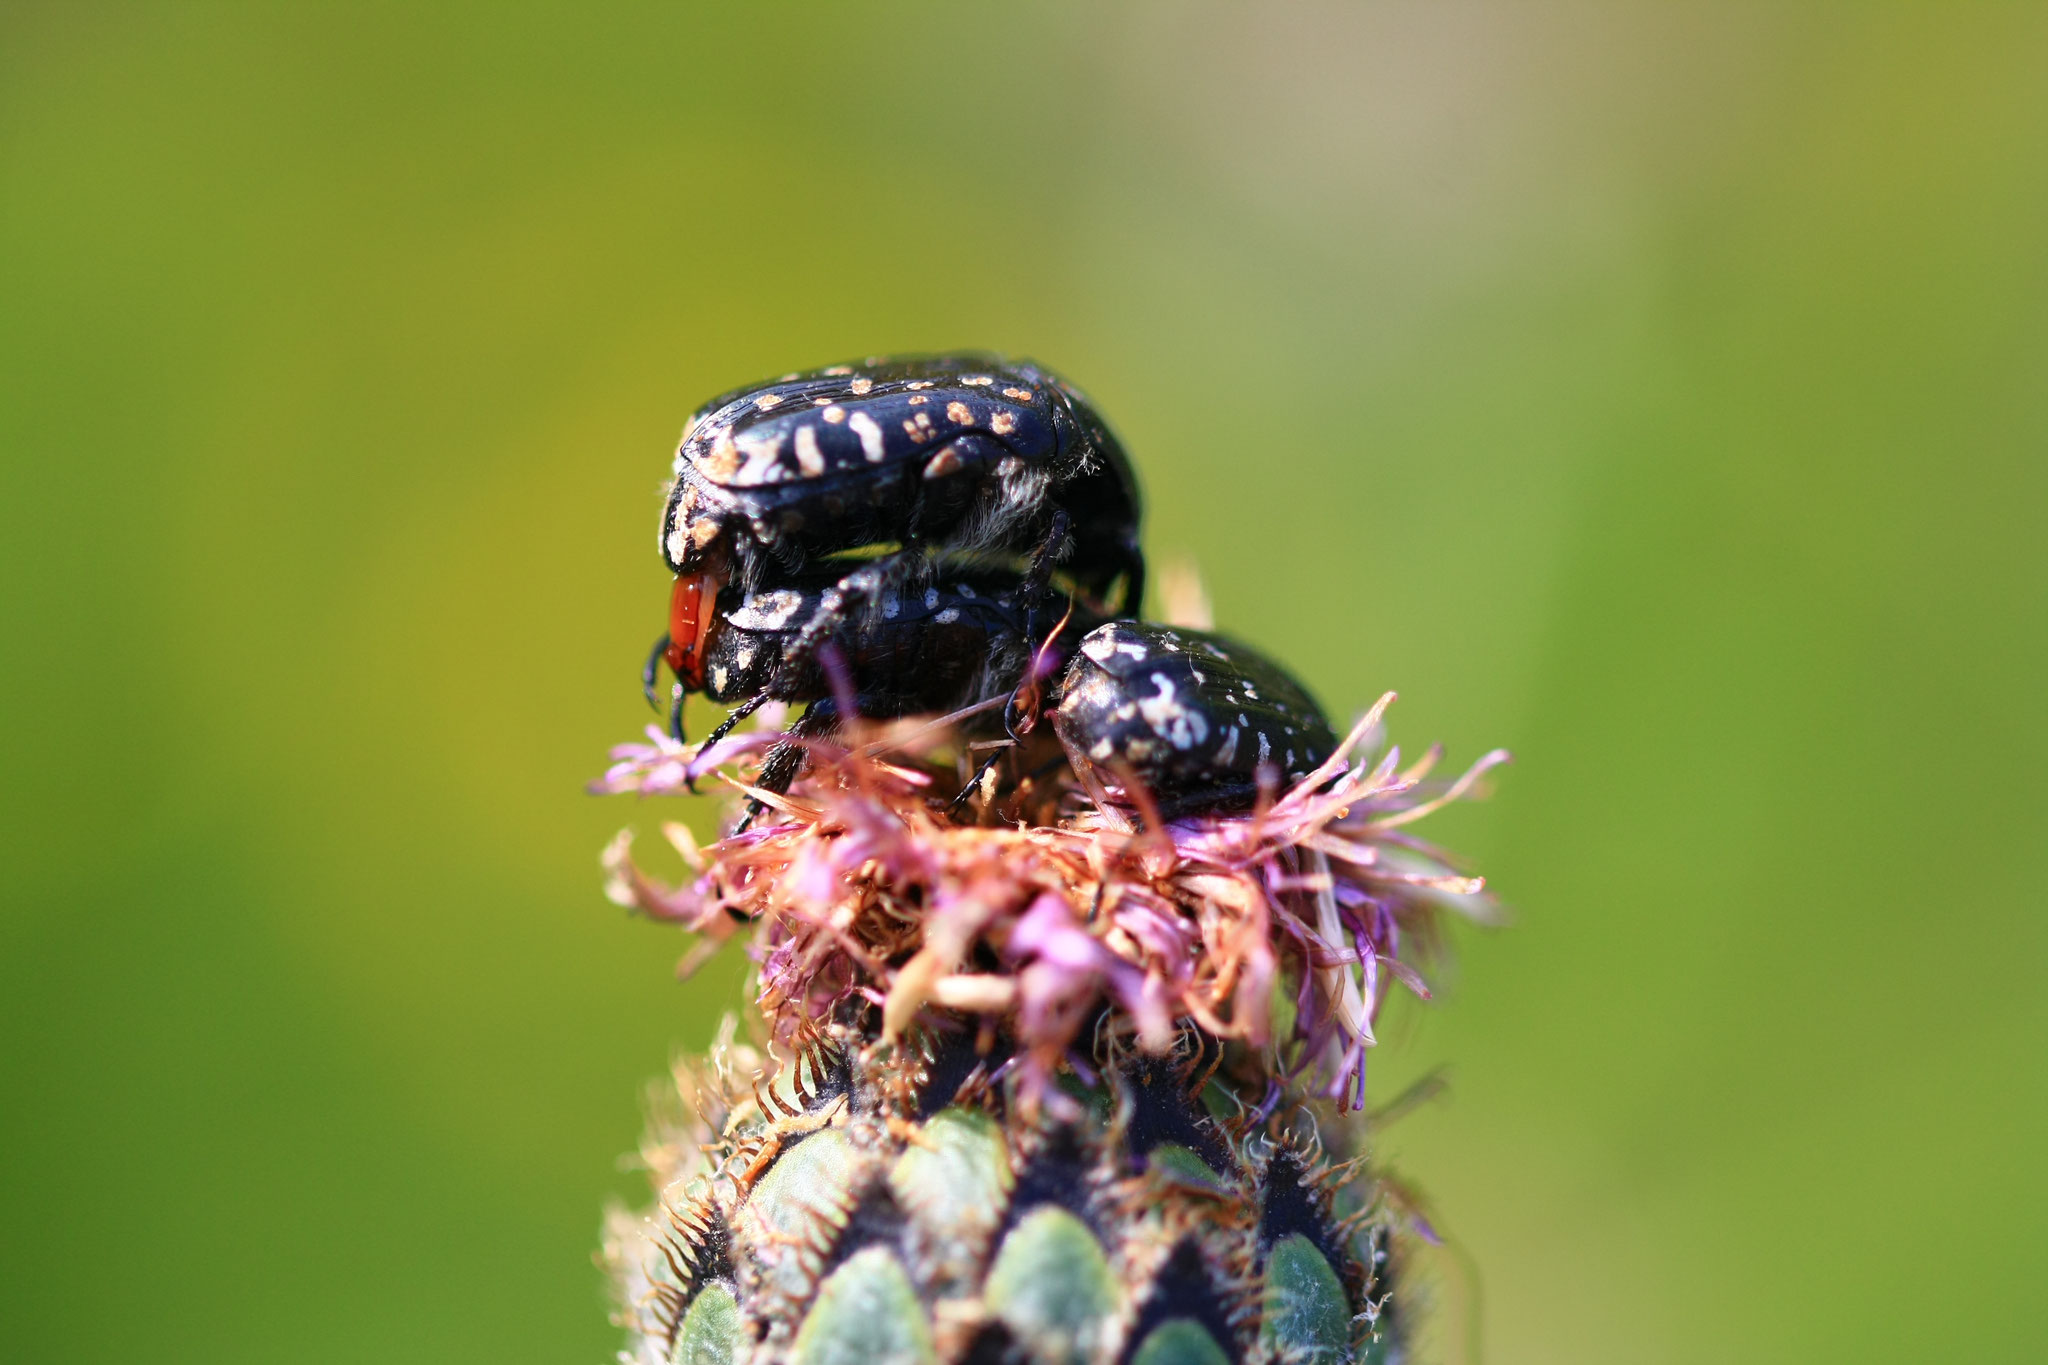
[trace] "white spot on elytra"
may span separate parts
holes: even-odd
[[[1191,711],[1179,700],[1173,679],[1162,673],[1152,673],[1149,680],[1159,690],[1153,697],[1138,699],[1138,707],[1148,726],[1176,749],[1187,750],[1206,741],[1208,734],[1207,720],[1197,711]]]
[[[873,381],[866,378],[857,378],[852,380],[849,386],[851,392],[857,396],[867,395],[873,388]]]
[[[845,409],[835,404],[828,404],[824,409],[821,415],[826,422],[837,425],[846,421],[847,414]]]
[[[864,412],[853,413],[848,422],[849,428],[859,436],[866,459],[871,463],[878,463],[885,458],[884,438],[879,426],[870,415]]]
[[[825,462],[818,445],[815,428],[805,424],[796,431],[794,442],[795,452],[799,468],[806,476],[815,477],[824,473]]]
[[[1227,730],[1224,742],[1217,750],[1214,761],[1220,765],[1227,765],[1234,759],[1241,731],[1236,727],[1232,727]]]
[[[736,481],[742,485],[753,486],[781,481],[787,474],[781,463],[781,441],[779,433],[760,435],[751,433],[738,442],[738,448],[746,456],[746,462],[739,470]]]

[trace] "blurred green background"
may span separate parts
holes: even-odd
[[[1223,624],[1282,654],[1343,714],[1393,686],[1399,739],[1518,751],[1494,801],[1436,822],[1518,909],[1511,931],[1465,935],[1437,1003],[1397,1019],[1375,1065],[1382,1094],[1447,1061],[1455,1089],[1384,1139],[1478,1266],[1490,1362],[2041,1360],[2048,1343],[2033,1297],[2048,1272],[2048,916],[2042,915],[2048,499],[2048,13],[2040,7],[1415,4],[688,7],[6,5],[0,16],[0,420],[7,866],[0,932],[1,1353],[16,1361],[604,1361],[616,1345],[590,1255],[650,1078],[735,998],[736,969],[676,986],[677,940],[602,901],[595,854],[618,825],[659,815],[581,788],[647,719],[633,676],[667,599],[653,536],[669,448],[692,406],[733,383],[877,350],[983,346],[1036,355],[1075,376],[1117,422],[1147,482],[1150,550],[1199,558]]]

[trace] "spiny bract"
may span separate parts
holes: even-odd
[[[1001,1047],[977,1056],[974,1035],[922,1032],[915,1042],[895,1047],[835,1025],[777,1066],[728,1036],[705,1063],[678,1067],[675,1096],[642,1154],[661,1196],[649,1215],[614,1214],[604,1255],[620,1291],[632,1365],[733,1365],[748,1361],[824,1365],[934,1365],[942,1361],[1207,1365],[1211,1362],[1397,1362],[1402,1356],[1390,1253],[1401,1212],[1362,1160],[1333,1164],[1322,1152],[1333,1118],[1287,1102],[1263,1115],[1242,1099],[1244,1060],[1189,1031],[1169,1058],[1150,1057],[1105,1034],[1103,1067],[1061,1077],[1062,1104],[1023,1105],[1004,1083]]]

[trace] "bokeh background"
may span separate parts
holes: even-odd
[[[1119,424],[1148,485],[1150,550],[1197,557],[1223,624],[1288,658],[1339,713],[1397,687],[1396,736],[1519,754],[1491,803],[1437,822],[1518,909],[1513,929],[1463,935],[1437,1001],[1397,1019],[1375,1064],[1382,1095],[1443,1063],[1454,1087],[1383,1139],[1477,1268],[1473,1303],[1489,1362],[2041,1360],[2048,1256],[2048,918],[2042,912],[2048,472],[2048,12],[2039,7],[1371,3],[932,6],[34,5],[0,7],[0,444],[6,866],[0,932],[0,1352],[17,1361],[605,1361],[616,1346],[590,1251],[638,1128],[640,1088],[736,998],[736,967],[676,985],[677,940],[602,901],[595,854],[615,828],[661,815],[581,788],[647,719],[633,677],[667,597],[653,538],[667,453],[689,409],[729,384],[874,351],[979,345],[1035,355],[1073,374]]]

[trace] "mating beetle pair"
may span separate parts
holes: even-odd
[[[1066,382],[1037,366],[965,354],[879,359],[788,376],[713,399],[686,427],[662,515],[660,549],[675,577],[669,625],[644,670],[650,700],[662,661],[677,677],[671,729],[680,739],[683,694],[739,703],[714,738],[768,699],[812,702],[792,737],[826,733],[838,720],[828,656],[863,714],[879,717],[951,709],[1011,693],[1004,720],[1013,737],[1034,719],[1016,706],[1046,670],[1064,669],[1054,726],[1075,764],[1090,763],[1146,788],[1164,811],[1179,812],[1239,802],[1253,792],[1263,770],[1297,778],[1327,758],[1336,741],[1315,703],[1279,665],[1223,637],[1126,620],[1142,594],[1145,567],[1138,546],[1139,497],[1129,463],[1106,424]],[[800,766],[802,749],[789,742],[768,757],[759,781],[768,791],[784,788]]]

